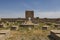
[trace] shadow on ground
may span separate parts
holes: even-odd
[[[52,35],[48,35],[49,40],[54,40],[56,39],[52,39],[54,38],[50,36]]]

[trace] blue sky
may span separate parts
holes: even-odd
[[[60,18],[60,0],[0,0],[0,19],[2,17],[6,17],[11,18],[9,17],[14,18],[21,17],[25,17],[25,11],[28,10],[33,10],[35,15],[35,17],[46,18]]]

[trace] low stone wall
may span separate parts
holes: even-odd
[[[60,30],[54,30],[50,31],[51,38],[54,40],[60,40]]]
[[[10,30],[0,30],[0,40],[5,40],[10,37]]]

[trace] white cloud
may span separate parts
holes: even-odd
[[[60,12],[37,12],[36,11],[35,16],[37,16],[41,18],[60,18]]]
[[[22,12],[8,12],[4,13],[4,12],[0,14],[0,18],[16,18],[21,17],[21,18],[25,17],[24,13]]]

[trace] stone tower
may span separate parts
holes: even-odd
[[[25,11],[25,15],[26,19],[30,19],[29,18],[33,19],[34,17],[34,11]]]

